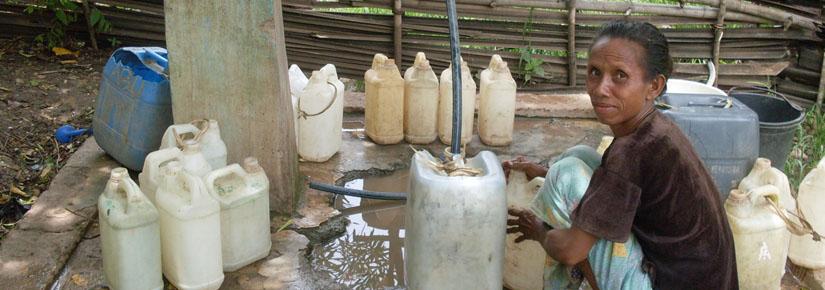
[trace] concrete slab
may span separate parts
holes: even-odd
[[[582,93],[549,94],[527,93],[517,93],[516,100],[516,116],[529,117],[536,117],[577,118],[596,118],[590,102],[589,95]],[[365,96],[363,92],[348,92],[345,92],[345,112],[352,113],[363,113],[365,105]],[[476,106],[476,110],[478,108],[480,95],[477,95]]]
[[[97,212],[96,201],[109,176],[109,172],[119,165],[99,148],[93,138],[89,138],[77,151],[60,171],[50,185],[49,190],[41,194],[39,199],[10,233],[5,237],[0,245],[0,285],[15,285],[15,289],[44,289],[50,286],[83,236],[90,221],[96,219]]]

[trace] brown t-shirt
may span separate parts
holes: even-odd
[[[718,192],[710,176],[688,140],[677,126],[655,109],[642,122],[633,134],[615,139],[603,156],[601,165],[594,172],[588,188],[572,216],[574,226],[598,237],[617,242],[625,242],[631,232],[636,236],[642,248],[647,264],[652,267],[651,278],[656,289],[738,289],[738,285],[733,238]]]

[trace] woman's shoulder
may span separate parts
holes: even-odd
[[[604,162],[608,164],[613,163],[628,163],[640,165],[645,161],[658,162],[665,162],[679,157],[686,146],[690,146],[689,142],[674,123],[660,112],[656,111],[640,125],[634,133],[626,136],[614,139],[609,150],[606,154]]]

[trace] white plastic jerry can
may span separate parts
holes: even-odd
[[[300,93],[297,107],[298,115],[297,119],[298,133],[298,152],[303,161],[324,162],[336,154],[339,150],[342,144],[343,101],[344,86],[337,76],[334,65],[328,64],[321,69],[313,72],[304,90]]]
[[[505,191],[505,180],[500,163],[494,154],[488,151],[482,151],[476,157],[466,160],[469,167],[482,169],[482,174],[478,176],[444,176],[432,168],[430,162],[441,162],[425,151],[420,151],[413,155],[411,167],[405,223],[405,260],[407,289],[502,289],[502,273],[507,213]]]
[[[393,59],[388,59],[384,54],[375,54],[371,68],[365,74],[365,132],[368,137],[378,144],[396,144],[404,138],[404,99],[405,83]]]
[[[217,201],[210,197],[202,180],[184,171],[180,163],[175,160],[163,167],[167,171],[164,175],[164,179],[157,191],[156,202],[160,216],[161,244],[163,272],[169,282],[179,289],[186,290],[218,289],[223,281],[220,227],[220,207]]]
[[[738,189],[743,192],[747,192],[758,187],[769,184],[776,186],[779,190],[779,204],[786,209],[794,213],[796,212],[796,204],[795,200],[791,194],[790,184],[786,175],[780,170],[771,166],[771,161],[766,158],[757,158],[750,173],[742,179],[739,184]]]
[[[296,138],[297,143],[297,139],[298,129],[297,124],[298,110],[297,112],[298,97],[304,89],[309,81],[305,74],[301,70],[296,64],[292,64],[288,70],[288,75],[290,88],[290,92],[292,104],[293,120],[295,130]]]
[[[452,106],[453,102],[452,89],[452,71],[451,65],[441,73],[440,77],[438,119],[438,135],[441,142],[448,145],[451,144],[452,132],[452,119],[453,111]],[[475,112],[476,84],[472,77],[471,72],[466,61],[461,60],[462,102],[462,120],[461,145],[466,144],[471,140],[473,133],[473,124]]]
[[[412,144],[428,144],[433,142],[437,137],[438,104],[439,100],[439,81],[431,67],[423,52],[418,52],[413,66],[406,70],[404,76],[405,83],[404,92],[404,133],[406,141]]]
[[[257,159],[251,157],[245,159],[243,168],[237,164],[233,164],[210,173],[205,179],[207,188],[211,196],[220,203],[221,237],[223,268],[224,272],[232,272],[265,257],[269,254],[271,246],[268,191],[269,183],[263,169],[258,163]]]
[[[784,272],[790,236],[786,234],[786,224],[772,208],[766,198],[779,202],[779,189],[773,185],[765,185],[753,189],[748,192],[743,192],[737,189],[732,190],[725,204],[726,211],[733,235],[735,248],[737,269],[740,289],[779,289]]]
[[[179,161],[183,153],[176,147],[169,147],[171,148],[162,149],[149,153],[146,158],[144,163],[142,172],[139,174],[138,178],[141,190],[152,203],[156,202],[155,196],[158,186],[162,180],[162,176],[163,170],[160,168],[172,161]]]
[[[539,242],[528,240],[516,244],[515,240],[519,234],[507,234],[505,248],[505,256],[503,278],[504,286],[509,289],[532,290],[541,290],[544,286],[544,266],[548,256]],[[510,172],[506,190],[508,208],[523,210],[530,210],[531,205],[539,189],[544,183],[545,178],[537,177],[529,181],[524,172],[514,170]]]
[[[220,129],[216,120],[201,120],[190,123],[173,125],[168,128],[163,136],[160,149],[175,147],[182,149],[185,141],[194,139],[199,145],[204,156],[207,160],[212,168],[218,168],[226,166],[227,162],[227,151],[226,146],[220,135]],[[187,138],[187,136],[192,136],[192,138]]]
[[[801,213],[807,220],[815,230],[821,233],[825,230],[825,157],[803,179],[800,185],[797,200]],[[810,235],[800,236],[795,235],[791,237],[789,257],[794,264],[811,269],[820,269],[825,268],[825,241],[814,241]]]
[[[481,141],[485,144],[492,146],[503,146],[511,143],[512,139],[515,114],[516,96],[517,85],[511,74],[506,62],[503,61],[499,55],[494,54],[487,69],[483,70],[480,75],[480,100],[478,116],[478,122],[479,126],[478,130]]]
[[[160,290],[164,287],[161,271],[160,238],[160,229],[158,221],[158,212],[149,200],[141,192],[137,185],[130,178],[126,169],[121,167],[113,170],[103,192],[99,198],[98,205],[100,237],[103,260],[103,269],[106,280],[113,289],[133,290],[153,289]]]

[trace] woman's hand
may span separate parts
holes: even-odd
[[[514,159],[502,162],[502,167],[504,171],[505,178],[509,178],[510,171],[513,170],[520,171],[524,172],[528,180],[531,180],[536,177],[544,177],[547,173],[548,169],[538,164],[529,161],[525,158],[522,155]]]
[[[526,210],[509,209],[508,214],[517,217],[511,220],[508,216],[507,226],[508,224],[507,233],[521,233],[522,235],[516,238],[515,242],[519,243],[525,240],[533,240],[539,242],[540,244],[544,244],[547,232],[553,228],[546,224],[532,213]]]

